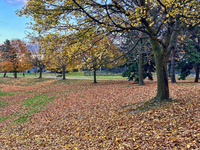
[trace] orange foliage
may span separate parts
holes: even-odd
[[[18,39],[16,40],[12,40],[9,52],[9,56],[5,61],[1,62],[1,71],[16,71],[14,72],[22,71],[30,69],[30,67],[31,53],[28,51],[25,43]]]

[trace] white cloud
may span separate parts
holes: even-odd
[[[5,0],[8,2],[12,4],[13,2],[9,0]]]
[[[27,0],[6,0],[8,3],[16,5],[25,5],[27,2]]]

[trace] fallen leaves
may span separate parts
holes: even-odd
[[[51,83],[45,83],[40,89],[36,88],[37,93],[30,93],[34,95],[45,93],[50,93],[56,97],[54,101],[38,113],[33,115],[30,122],[16,126],[8,125],[6,129],[1,129],[0,140],[0,148],[5,148],[10,149],[14,148],[27,149],[146,149],[148,146],[148,149],[196,149],[200,148],[200,100],[200,88],[199,84],[191,85],[182,83],[182,85],[174,84],[170,84],[170,97],[179,101],[178,103],[167,104],[157,108],[136,114],[126,114],[133,108],[129,107],[121,107],[146,101],[154,97],[156,93],[156,82],[151,82],[147,81],[145,86],[138,86],[126,81],[103,81],[97,84],[92,84],[88,81],[82,81],[68,84],[59,83],[55,84]]]

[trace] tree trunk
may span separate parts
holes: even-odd
[[[106,68],[106,74],[108,77],[108,68]]]
[[[64,64],[62,67],[63,79],[64,81],[65,77],[65,70],[66,68]]]
[[[7,70],[6,72],[5,70],[3,78],[4,77],[6,77]]]
[[[17,78],[17,71],[14,71],[14,77]]]
[[[193,82],[198,82],[199,76],[200,67],[199,66],[200,64],[197,64],[196,69],[196,74],[195,81]]]
[[[100,67],[100,73],[99,71],[101,77],[101,65]]]
[[[35,68],[35,77],[36,75],[36,66]]]
[[[176,83],[175,74],[175,51],[173,47],[172,53],[171,66],[171,83]]]
[[[138,65],[139,71],[139,85],[144,85],[143,76],[143,68],[142,64],[143,66],[142,59],[142,53],[140,53],[139,56],[139,67]]]
[[[39,78],[42,78],[42,68],[40,68],[40,74]]]
[[[157,81],[157,94],[155,98],[161,101],[165,99],[169,99],[169,90],[168,83],[167,68],[165,56],[166,56],[163,51],[163,49],[161,50],[159,43],[153,39],[150,38],[150,40],[154,55],[156,67]]]
[[[96,69],[94,69],[94,83],[98,83],[96,81]]]
[[[168,77],[171,77],[171,60],[168,64]]]
[[[25,77],[25,71],[23,71],[23,77]]]

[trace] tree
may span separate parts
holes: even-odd
[[[109,61],[110,61],[117,57],[121,54],[117,48],[115,44],[112,43],[109,39],[109,37],[100,37],[98,36],[93,39],[94,40],[89,40],[86,42],[84,42],[88,44],[83,46],[85,47],[83,48],[89,49],[86,47],[90,47],[90,50],[82,54],[82,62],[81,66],[85,67],[86,68],[91,69],[94,73],[94,83],[97,83],[96,78],[96,72],[98,68],[102,66],[105,67],[105,66],[110,67],[108,66],[112,67],[114,66],[113,63],[109,63]],[[102,40],[99,39],[103,38],[102,39]]]
[[[191,72],[189,72],[193,69],[195,69],[196,73],[195,80],[194,82],[198,82],[199,76],[200,57],[200,53],[192,46],[194,45],[188,45],[186,51],[185,49],[185,53],[182,56],[182,57],[178,63],[177,62],[176,68],[181,70],[181,72],[180,76],[179,81],[180,79],[184,80],[185,80],[185,78],[189,75],[190,75]]]
[[[74,53],[78,48],[79,43],[74,44],[70,44],[69,40],[70,39],[65,36],[60,36],[56,34],[50,34],[43,40],[45,41],[46,53],[46,59],[49,60],[48,68],[56,68],[62,70],[62,76],[64,80],[65,78],[66,68],[67,70],[71,70],[76,67],[73,65],[76,64],[78,60],[74,58]]]
[[[2,64],[2,66],[6,71],[10,71],[14,72],[14,77],[17,78],[17,72],[26,70],[30,69],[30,62],[31,54],[27,49],[26,43],[25,43],[18,39],[14,40],[12,40],[10,44],[9,51],[7,55],[8,56]]]
[[[156,71],[155,70],[155,62],[152,54],[143,54],[142,57],[143,62],[144,62],[142,66],[143,70],[143,78],[144,80],[147,76],[149,80],[153,80],[153,77],[152,72]],[[124,77],[128,77],[129,81],[133,80],[133,78],[135,82],[139,83],[139,75],[138,70],[139,72],[139,67],[138,63],[139,63],[136,59],[134,60],[130,61],[132,62],[126,61],[125,64],[122,66],[126,66],[129,68],[121,75]]]
[[[184,53],[182,52],[180,61],[178,63],[176,67],[177,68],[181,70],[180,78],[179,79],[185,80],[186,77],[190,74],[190,70],[195,69],[196,74],[194,83],[195,82],[198,82],[199,77],[200,57],[200,27],[198,26],[194,27],[190,27],[185,33],[184,40],[185,41],[181,43],[182,47],[185,49]],[[183,40],[183,36],[181,39]]]
[[[146,62],[143,61],[149,61],[147,59],[149,59],[148,57],[142,57],[145,55],[143,54],[148,54],[147,56],[151,53],[152,50],[151,49],[148,45],[150,44],[148,42],[147,44],[146,36],[140,32],[136,31],[131,31],[124,34],[122,38],[123,38],[122,41],[120,48],[120,50],[124,53],[126,61],[124,65],[121,66],[125,67],[123,66],[127,66],[131,67],[123,74],[124,77],[128,77],[130,82],[131,79],[132,81],[134,77],[135,79],[135,81],[138,82],[139,85],[144,85],[144,83],[143,79],[146,78],[146,74],[145,75],[143,71],[144,71],[143,66],[147,66],[146,65]],[[136,45],[135,49],[132,48],[132,45]],[[131,56],[129,53],[129,55],[125,54],[128,53],[131,52]],[[139,65],[136,68],[135,64]],[[145,68],[147,69],[146,71],[149,69]],[[137,41],[136,43],[134,42]],[[145,58],[146,58],[146,60],[144,59]],[[148,74],[149,75],[152,73]],[[138,36],[139,34],[139,38]],[[137,61],[138,59],[138,63]],[[127,64],[128,62],[128,66]],[[145,76],[143,76],[144,74]],[[145,65],[144,64],[145,62]]]
[[[4,72],[4,78],[6,75],[7,71],[8,71],[6,66],[7,62],[6,60],[8,60],[10,56],[9,53],[10,48],[11,44],[9,40],[7,38],[6,40],[2,46],[1,51],[1,63],[0,68],[1,66],[1,71]]]
[[[29,43],[29,51],[31,51],[32,55],[31,62],[32,66],[38,67],[40,71],[39,79],[40,78],[42,78],[42,71],[45,67],[48,62],[48,60],[46,58],[45,51],[43,47],[42,48],[43,44],[41,41],[43,40],[38,40],[37,38],[33,38],[32,36],[32,42]]]
[[[19,16],[24,15],[32,16],[36,23],[32,27],[39,32],[46,32],[46,30],[51,29],[65,30],[67,29],[74,30],[91,27],[98,26],[97,28],[99,33],[117,33],[125,31],[137,30],[147,34],[149,38],[153,51],[155,59],[157,78],[157,94],[155,98],[159,101],[166,99],[169,99],[169,92],[167,72],[167,62],[170,54],[177,40],[178,32],[181,27],[188,27],[191,25],[195,25],[200,23],[200,4],[199,0],[161,0],[163,1],[157,0],[154,1],[150,0],[137,0],[131,1],[127,0],[97,1],[90,0],[84,1],[77,0],[65,1],[53,1],[29,0],[26,6],[22,10],[18,11]],[[70,18],[76,20],[73,24]]]

